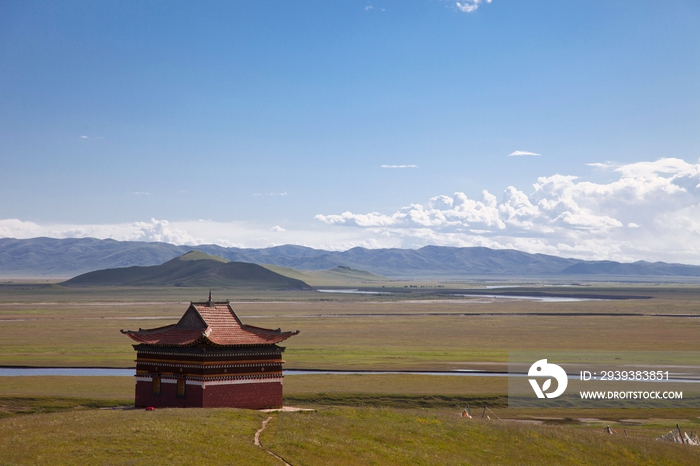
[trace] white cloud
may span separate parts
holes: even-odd
[[[90,137],[85,135],[81,135],[80,138],[83,139],[90,139]]]
[[[609,183],[584,182],[575,176],[555,175],[539,177],[529,194],[510,185],[499,198],[484,190],[480,199],[471,199],[462,192],[432,197],[426,204],[411,204],[391,214],[376,212],[357,214],[347,211],[341,214],[317,215],[316,219],[326,224],[364,229],[370,235],[397,239],[403,245],[447,244],[456,246],[481,245],[594,259],[633,260],[640,259],[700,263],[700,164],[691,164],[677,158],[668,158],[650,162],[641,162],[621,165],[597,164],[599,168],[611,170],[619,178]]]
[[[646,260],[700,264],[700,163],[693,164],[677,158],[626,164],[604,164],[599,168],[609,171],[604,178],[615,177],[612,181],[601,183],[583,180],[575,176],[557,174],[539,177],[528,191],[510,185],[498,196],[484,189],[475,199],[462,192],[436,195],[422,203],[414,203],[393,212],[385,212],[322,214],[314,216],[317,221],[301,230],[244,222],[219,222],[208,219],[172,221],[154,219],[144,222],[104,224],[46,224],[16,219],[0,220],[0,237],[27,238],[42,236],[58,238],[81,237],[110,238],[118,240],[159,241],[190,245],[207,244],[242,247],[266,247],[285,244],[295,244],[331,250],[344,250],[358,246],[372,248],[414,248],[426,245],[471,246],[518,249],[523,251],[589,259],[606,259],[624,261]]]
[[[364,8],[365,11],[368,11],[373,9],[373,6],[371,5],[366,5]]]
[[[541,154],[527,151],[523,151],[517,150],[507,155],[510,157],[519,156],[541,156]]]
[[[152,218],[150,222],[137,222],[133,225],[139,229],[133,234],[127,237],[127,240],[134,241],[163,242],[181,245],[182,244],[194,245],[203,243],[203,239],[195,238],[185,231],[172,226],[167,220],[157,220]]]
[[[15,238],[28,238],[42,236],[42,228],[36,223],[29,221],[22,221],[18,219],[4,219],[0,221],[0,238],[6,237]]]
[[[270,192],[266,193],[253,193],[254,198],[255,197],[268,196],[286,196],[289,194],[286,192]]]
[[[172,225],[166,220],[160,220],[152,219],[148,222],[139,222],[115,224],[57,224],[41,225],[34,222],[11,219],[0,220],[0,237],[23,238],[30,238],[40,236],[56,238],[77,238],[92,237],[104,239],[109,238],[126,241],[153,241],[194,245],[203,243],[202,239],[193,237],[184,230]]]
[[[414,168],[419,168],[418,166],[413,164],[405,165],[391,165],[383,164],[385,165],[381,165],[381,168],[395,169]]]
[[[365,231],[344,229],[329,234],[328,228],[313,228],[290,231],[278,226],[272,228],[249,222],[219,222],[206,219],[197,219],[185,221],[172,221],[152,219],[147,222],[140,222],[101,224],[43,224],[15,219],[0,219],[0,238],[15,238],[22,239],[38,237],[67,238],[86,238],[113,239],[121,241],[162,241],[193,246],[201,244],[216,244],[226,247],[237,247],[260,248],[288,244],[300,245],[329,250],[345,250],[358,246],[371,248],[399,246],[398,241],[394,238],[383,238],[378,233],[378,238],[368,237]]]
[[[621,173],[623,177],[652,177],[658,174],[666,174],[671,175],[671,180],[687,177],[697,178],[700,173],[700,165],[691,165],[681,159],[673,158],[665,158],[652,162],[639,162],[616,167],[615,171]]]
[[[463,2],[456,2],[455,5],[460,12],[469,13],[474,12],[484,1],[484,0],[466,0]],[[485,2],[490,4],[492,0],[485,0]]]
[[[596,162],[592,163],[587,163],[586,165],[591,167],[604,169],[615,168],[619,166],[620,165],[614,164],[611,162],[599,163],[601,162]]]

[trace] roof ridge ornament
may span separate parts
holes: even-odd
[[[210,308],[212,305],[212,297],[211,288],[209,291],[208,302],[207,304]]]

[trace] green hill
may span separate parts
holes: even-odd
[[[300,271],[292,268],[273,265],[268,264],[264,264],[264,267],[276,273],[295,279],[301,280],[314,286],[356,286],[370,282],[387,282],[392,280],[383,276],[374,274],[366,271],[354,269],[344,266],[338,266],[330,270],[310,271]]]
[[[207,254],[197,250],[193,250],[189,252],[173,259],[173,261],[189,261],[208,260],[212,260],[224,263],[229,263],[230,261],[221,257]]]
[[[262,289],[309,289],[309,285],[303,281],[281,275],[256,264],[240,262],[231,262],[217,256],[208,255],[199,251],[191,251],[160,265],[144,267],[138,266],[100,270],[82,274],[60,284],[64,286],[158,286],[209,287],[240,287]]]
[[[265,268],[283,276],[303,281],[307,283],[310,283],[316,279],[316,278],[313,272],[301,271],[292,268],[286,267],[267,264],[261,264]]]
[[[385,281],[390,280],[389,278],[369,272],[363,270],[359,270],[344,266],[338,266],[330,270],[322,272],[327,275],[341,277],[347,279],[351,279],[367,281]]]

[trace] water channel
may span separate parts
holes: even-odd
[[[283,370],[284,376],[304,375],[329,375],[333,374],[356,375],[417,375],[440,376],[493,377],[527,377],[527,373],[490,372],[474,370],[434,371],[344,371],[322,370]],[[98,368],[31,368],[9,367],[0,367],[0,377],[5,376],[122,376],[134,377],[136,369]],[[700,383],[700,379],[694,378],[685,378],[681,377],[666,380],[666,382],[691,383]],[[573,381],[579,378],[579,374],[569,374],[568,378]]]
[[[30,368],[8,367],[0,367],[0,376],[134,376],[136,369],[98,368]],[[469,371],[461,370],[457,371],[435,372],[414,372],[392,371],[353,371],[309,370],[285,370],[283,375],[336,374],[361,374],[370,375],[393,374],[424,375],[447,376],[495,376],[499,377],[508,376],[508,373],[497,373],[478,371]]]
[[[548,296],[509,295],[497,294],[458,293],[450,296],[473,298],[502,299],[507,299],[530,300],[540,302],[577,302],[595,300],[605,300],[604,298],[596,297],[587,298],[583,297]],[[323,293],[354,294],[387,295],[396,294],[395,292],[383,291],[365,291],[357,289],[319,289],[316,291]],[[494,285],[493,287],[486,287],[490,289],[500,288]],[[510,287],[502,287],[505,288],[512,288]]]

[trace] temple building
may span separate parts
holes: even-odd
[[[151,329],[140,329],[136,331],[121,330],[138,344],[133,345],[137,352],[136,371],[135,406],[140,407],[229,407],[255,409],[282,407],[282,353],[285,349],[277,344],[300,332],[283,332],[279,329],[273,330],[243,324],[228,302],[212,302],[210,293],[209,301],[201,303],[192,303],[177,324]]]

